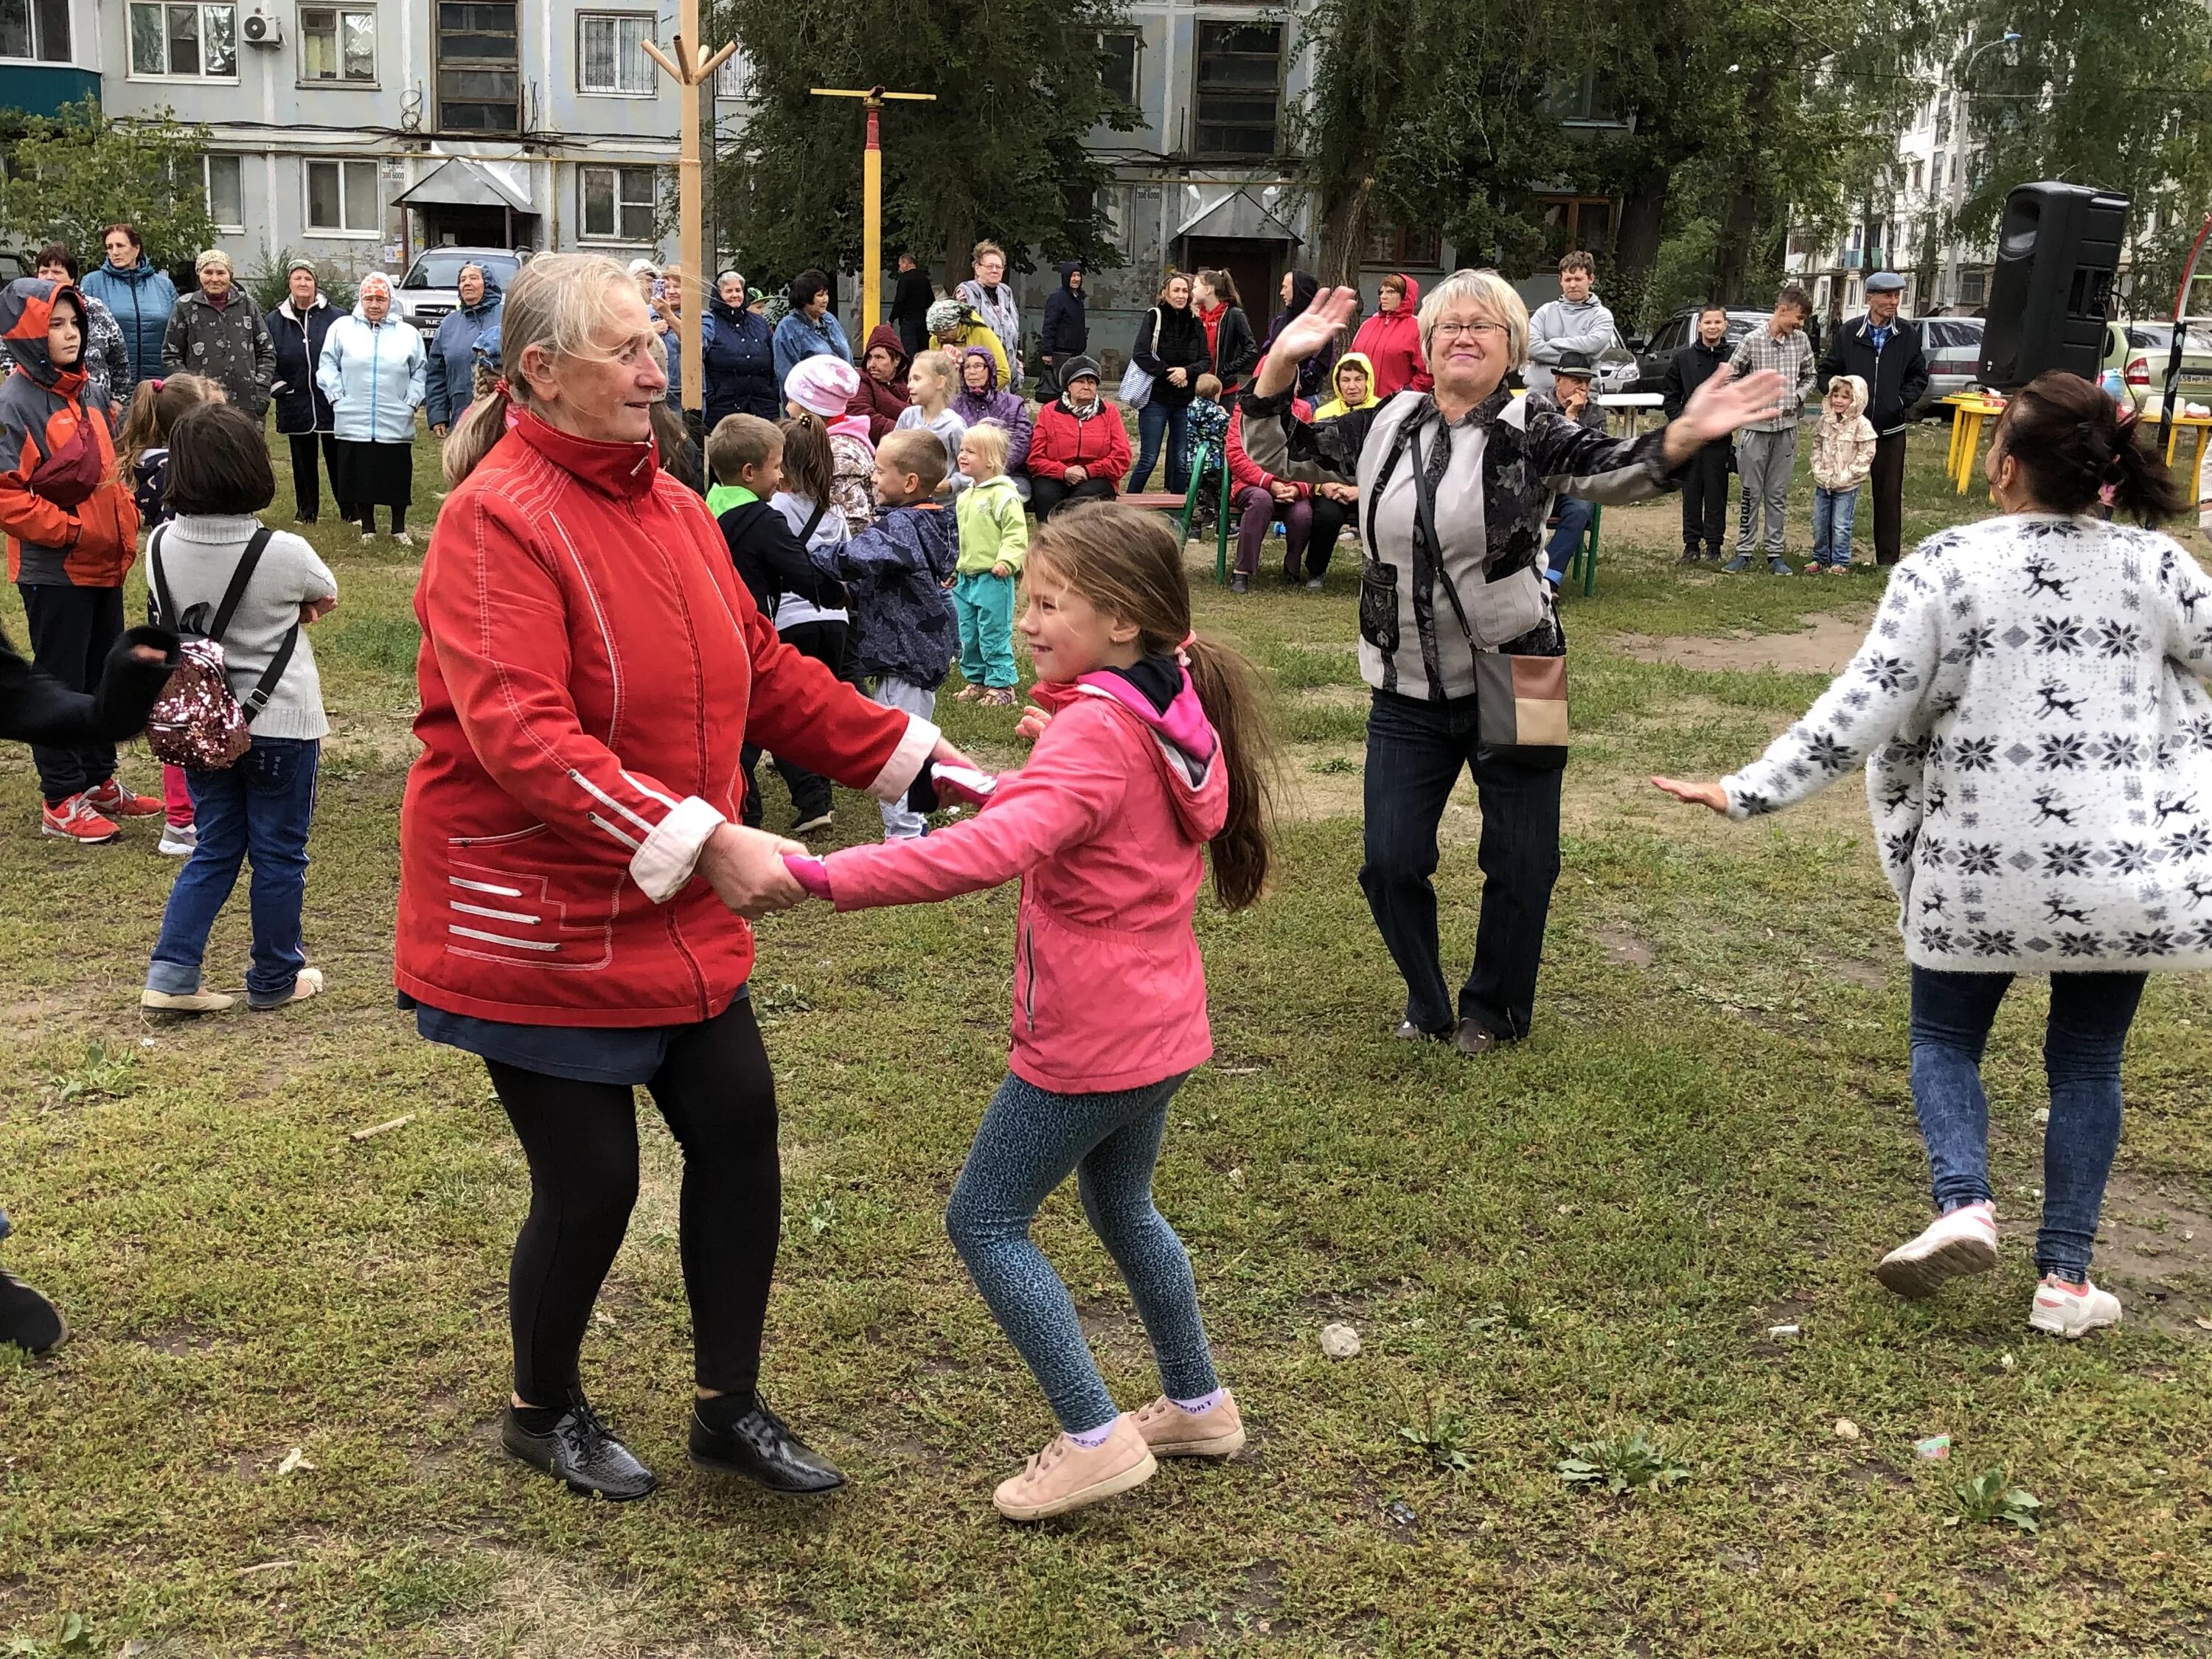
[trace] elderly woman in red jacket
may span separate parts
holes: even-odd
[[[666,392],[647,306],[621,266],[599,256],[557,254],[532,260],[507,294],[501,333],[506,379],[458,424],[444,453],[450,482],[417,588],[421,756],[410,775],[402,812],[397,982],[424,1036],[479,1054],[529,1158],[533,1197],[510,1270],[515,1385],[501,1432],[507,1450],[580,1491],[618,1499],[646,1496],[656,1480],[610,1432],[585,1397],[576,1364],[594,1300],[624,1233],[638,1183],[633,1086],[645,1085],[685,1155],[679,1243],[696,1351],[690,1458],[790,1492],[828,1490],[842,1477],[787,1427],[757,1395],[763,1327],[781,1227],[774,1082],[745,991],[755,951],[747,920],[801,897],[780,855],[797,846],[739,827],[744,739],[880,799],[898,799],[927,759],[956,755],[928,722],[872,703],[781,641],[750,599],[702,501],[659,468],[649,416]]]

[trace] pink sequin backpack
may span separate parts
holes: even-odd
[[[198,770],[220,769],[234,764],[250,747],[249,723],[270,701],[294,653],[301,630],[295,623],[243,704],[232,692],[221,641],[273,532],[259,526],[246,545],[226,590],[210,617],[204,603],[179,613],[167,581],[160,554],[167,524],[155,529],[148,546],[155,621],[182,636],[181,661],[149,716],[149,747],[161,762]]]

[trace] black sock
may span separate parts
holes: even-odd
[[[695,1408],[700,1422],[711,1431],[722,1433],[729,1431],[737,1420],[754,1410],[757,1402],[755,1389],[729,1392],[706,1398],[695,1398]]]
[[[550,1435],[571,1409],[568,1405],[547,1407],[514,1405],[510,1402],[509,1412],[517,1425],[532,1436]]]

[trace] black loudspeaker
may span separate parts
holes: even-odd
[[[2000,390],[2014,389],[2054,368],[2096,380],[2106,345],[2112,288],[2125,235],[2130,200],[2124,195],[2057,181],[2019,185],[2008,194],[2001,220],[1978,368],[1982,384]]]

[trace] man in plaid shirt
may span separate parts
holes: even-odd
[[[1758,550],[1760,511],[1765,514],[1765,550],[1770,569],[1776,574],[1792,574],[1783,557],[1787,496],[1796,456],[1800,410],[1814,386],[1814,357],[1803,326],[1811,310],[1810,298],[1802,288],[1793,284],[1782,289],[1768,324],[1748,335],[1739,346],[1729,365],[1735,378],[1763,370],[1775,371],[1791,389],[1765,419],[1748,422],[1738,434],[1737,465],[1742,484],[1743,514],[1735,556],[1723,568],[1738,573],[1749,568]]]

